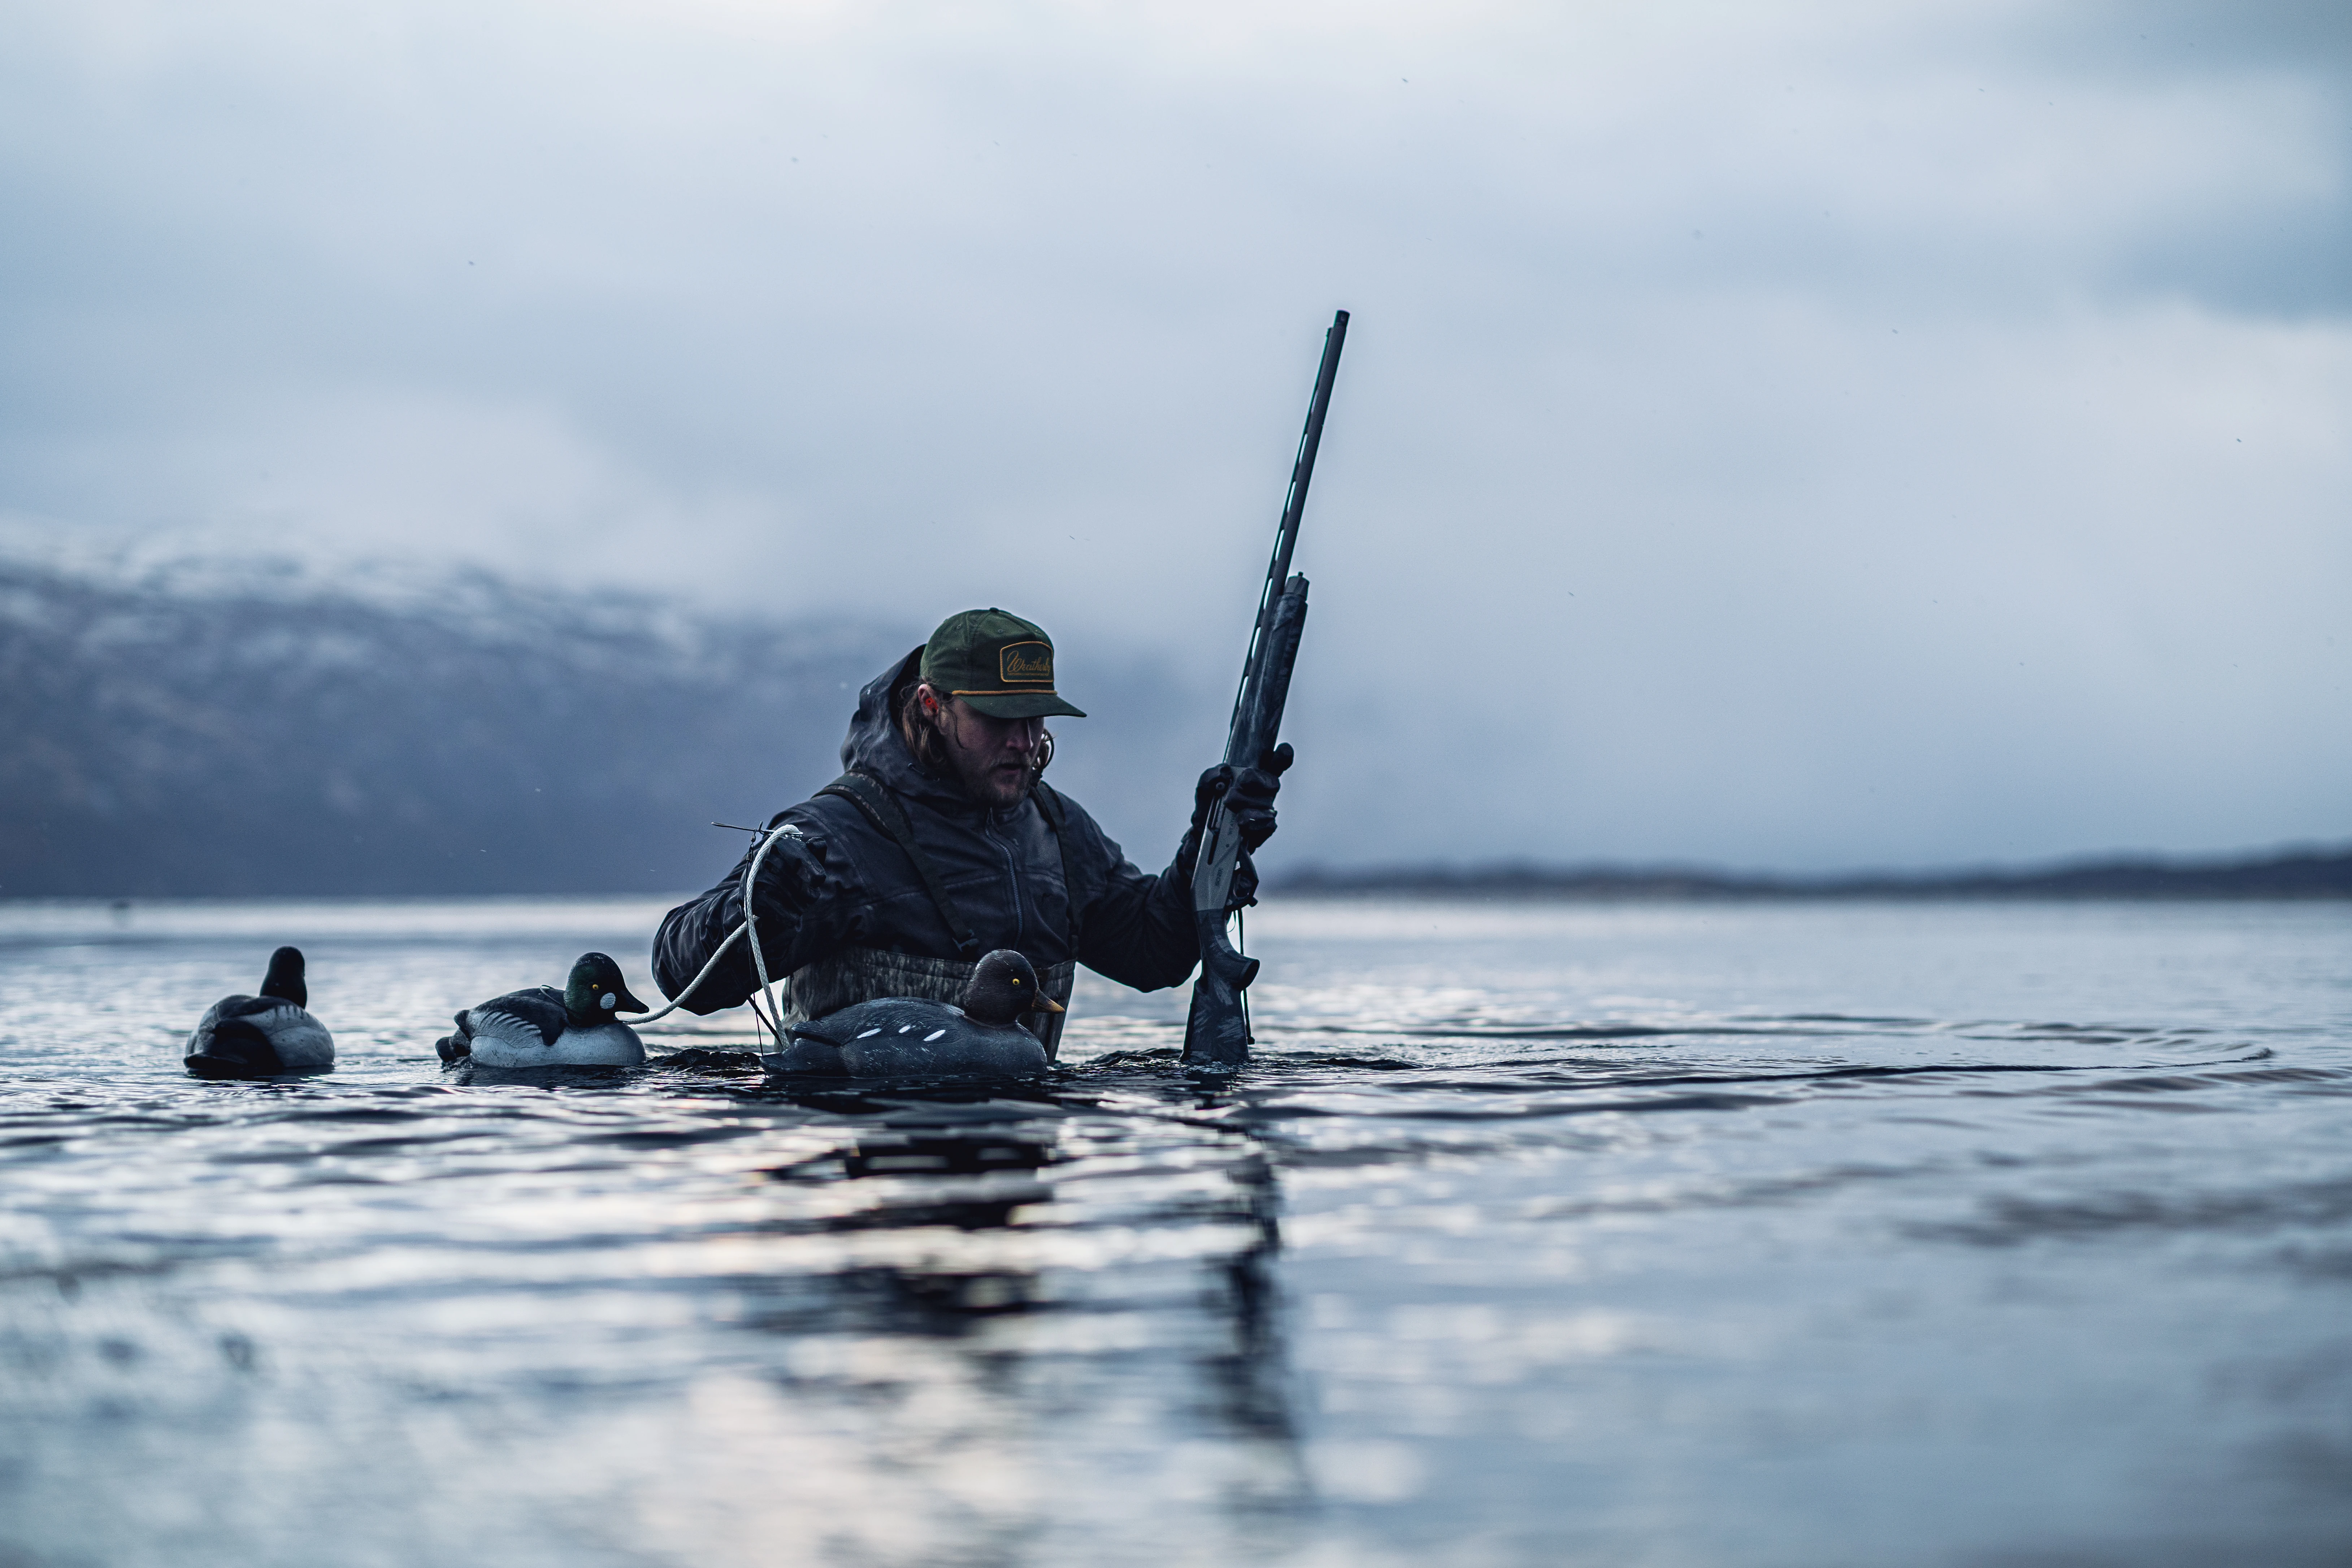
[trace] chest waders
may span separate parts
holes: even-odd
[[[846,799],[905,852],[958,949],[956,959],[937,959],[866,947],[843,947],[812,961],[789,976],[785,1025],[803,1022],[862,1002],[889,996],[906,996],[959,1005],[981,954],[979,941],[952,901],[930,856],[915,837],[902,804],[887,786],[871,774],[851,772],[815,793]],[[1079,950],[1079,898],[1069,876],[1064,802],[1039,780],[1030,794],[1055,838],[1070,924],[1068,942],[1073,955]],[[1076,963],[1074,957],[1037,971],[1042,994],[1066,1007],[1073,988]],[[1066,1012],[1028,1014],[1020,1022],[1040,1038],[1049,1059],[1055,1058]]]

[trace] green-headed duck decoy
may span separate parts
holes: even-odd
[[[646,1060],[644,1048],[635,1031],[614,1016],[618,1010],[648,1011],[628,991],[618,965],[606,954],[591,952],[576,961],[562,992],[546,984],[509,994],[455,1014],[456,1032],[436,1043],[445,1066],[467,1061],[493,1068],[567,1066],[639,1066]]]

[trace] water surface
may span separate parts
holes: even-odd
[[[448,904],[0,905],[0,1564],[1293,1563],[2342,1563],[2352,1555],[2352,910],[2340,906],[1546,906],[1291,902],[1256,914],[1258,1065],[1231,1090],[1201,1093],[1171,1070],[1183,994],[1140,996],[1084,975],[1057,1080],[999,1099],[779,1094],[752,1075],[656,1068],[541,1083],[452,1083],[430,1050],[455,1007],[562,973],[596,946],[641,981],[656,902],[483,900]],[[184,1031],[219,994],[250,989],[279,941],[299,942],[342,1062],[331,1077],[256,1086],[196,1082],[179,1068]],[[741,1012],[656,1026],[655,1048],[752,1042]]]

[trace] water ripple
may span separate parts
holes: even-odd
[[[2325,1457],[2352,1401],[2344,1290],[2352,1280],[2352,1021],[2340,978],[2352,925],[2328,911],[1618,910],[1272,910],[1256,919],[1258,1064],[1231,1085],[1198,1085],[1181,1072],[1181,995],[1137,996],[1085,975],[1061,1072],[1029,1090],[776,1086],[720,1052],[751,1043],[740,1015],[659,1031],[696,1057],[644,1069],[509,1079],[441,1070],[431,1021],[598,946],[640,952],[635,907],[579,905],[526,930],[502,911],[312,911],[176,914],[130,938],[0,918],[0,975],[20,1003],[0,1026],[0,1563],[1066,1563],[1688,1561],[1856,1562],[2147,1561],[2151,1541],[2212,1540],[2221,1559],[2277,1562],[2352,1543],[2352,1507]],[[242,975],[241,946],[283,934],[311,951],[319,1005],[365,996],[334,1075],[281,1085],[195,1083],[176,1058],[188,1017]]]

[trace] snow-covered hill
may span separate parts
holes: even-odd
[[[0,563],[0,897],[614,891],[700,887],[726,867],[741,842],[705,825],[753,820],[828,780],[854,689],[907,642],[867,626],[686,622],[658,605],[541,595],[478,578],[395,599],[234,572],[131,582]]]

